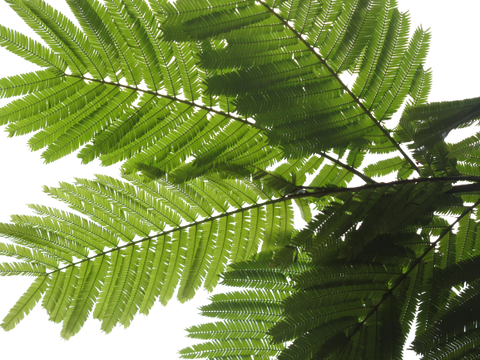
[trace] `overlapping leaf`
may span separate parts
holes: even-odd
[[[259,310],[261,326],[245,324],[245,318],[234,312],[251,306],[247,304],[235,308],[229,294],[214,297],[211,304],[204,308],[203,315],[224,318],[222,322],[190,328],[205,340],[204,331],[211,330],[215,340],[181,352],[185,358],[210,358],[209,349],[219,356],[222,347],[226,350],[232,347],[229,336],[237,337],[243,331],[253,338],[257,338],[260,328],[267,328],[273,344],[289,345],[275,356],[279,359],[402,359],[402,350],[419,304],[418,327],[419,337],[414,349],[429,354],[426,358],[432,359],[445,349],[453,359],[460,354],[470,355],[476,345],[475,340],[477,317],[469,317],[476,308],[471,306],[478,291],[472,289],[466,291],[471,302],[465,303],[461,295],[457,299],[454,287],[465,282],[476,284],[479,275],[473,270],[478,261],[472,257],[476,247],[476,222],[471,217],[471,212],[476,210],[478,202],[462,211],[454,222],[450,224],[434,214],[434,209],[458,205],[462,202],[448,184],[439,179],[429,182],[404,181],[394,186],[378,184],[364,186],[359,192],[328,189],[339,202],[326,208],[295,236],[285,249],[292,256],[294,245],[303,238],[302,246],[315,261],[308,267],[298,267],[297,258],[290,257],[292,266],[285,269],[293,277],[287,288],[277,274],[283,267],[270,267],[266,261],[263,270],[245,264],[223,275],[227,283],[264,290],[289,290],[289,295],[282,300],[282,317],[267,306]],[[268,300],[270,295],[249,294],[253,301]],[[439,311],[449,305],[450,301],[453,310]],[[434,242],[430,242],[429,235],[439,236]],[[243,296],[236,294],[236,301],[242,302]],[[286,256],[284,250],[274,256]],[[219,302],[225,297],[225,305]],[[458,231],[453,233],[457,223]],[[216,329],[226,329],[224,333]],[[447,331],[440,330],[442,325]]]
[[[255,126],[265,130],[270,144],[281,144],[287,153],[312,152],[350,145],[353,148],[366,146],[372,151],[399,152],[406,171],[417,170],[416,166],[408,157],[383,124],[397,111],[409,94],[417,104],[425,102],[429,86],[429,73],[424,71],[422,66],[428,47],[429,34],[418,28],[409,42],[409,20],[407,15],[399,13],[393,1],[294,1],[239,1],[216,4],[182,1],[165,4],[163,8],[167,15],[162,27],[166,39],[178,41],[203,41],[199,67],[222,72],[206,79],[206,89],[209,94],[234,96],[237,113],[255,118]],[[350,88],[342,79],[342,74],[355,74],[355,81]],[[204,42],[212,37],[215,41]]]

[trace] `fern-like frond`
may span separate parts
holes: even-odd
[[[1,113],[1,124],[12,123],[8,129],[12,136],[42,130],[28,142],[33,150],[47,148],[43,155],[46,162],[51,162],[85,146],[79,154],[85,164],[100,156],[106,166],[126,159],[125,170],[131,172],[153,166],[163,173],[179,167],[190,156],[198,157],[203,166],[215,160],[222,163],[245,154],[245,150],[251,148],[252,155],[242,161],[264,158],[265,152],[258,151],[266,145],[263,134],[250,128],[252,123],[233,114],[235,107],[226,97],[210,97],[205,95],[203,81],[208,74],[198,68],[195,59],[199,50],[197,44],[166,43],[158,30],[163,17],[153,13],[145,1],[109,1],[102,3],[95,0],[81,1],[69,0],[68,4],[82,27],[78,29],[69,19],[41,0],[18,1],[12,0],[8,3],[42,38],[51,49],[45,47],[12,30],[1,28],[0,45],[41,66],[55,69],[2,79],[0,90],[2,96],[29,95],[6,106]],[[269,164],[276,162],[282,153],[270,147],[266,151],[274,154]],[[215,159],[222,152],[228,152],[228,158]],[[237,133],[234,138],[230,132]]]
[[[377,212],[373,209],[382,203],[381,197],[387,194],[383,188],[378,199],[372,193],[360,203],[374,202],[365,215],[356,216],[353,208],[346,212],[353,219],[361,219],[361,224],[356,226],[344,220],[326,227],[332,231],[339,229],[345,224],[346,234],[333,236],[333,240],[324,240],[326,251],[309,267],[297,266],[297,259],[291,261],[293,268],[268,267],[269,259],[232,265],[232,270],[223,275],[225,284],[260,289],[255,291],[217,295],[212,298],[212,303],[202,308],[204,315],[219,317],[225,322],[203,325],[215,334],[211,337],[214,341],[185,350],[185,356],[208,358],[208,349],[217,353],[224,347],[226,352],[232,344],[222,341],[229,337],[214,333],[218,326],[230,329],[234,335],[241,329],[253,333],[252,338],[260,336],[244,319],[261,321],[264,327],[269,326],[268,334],[277,345],[292,342],[276,356],[280,359],[343,358],[367,359],[376,358],[400,359],[405,340],[414,320],[416,308],[420,301],[419,321],[422,329],[428,324],[441,335],[433,323],[441,316],[437,313],[453,298],[452,288],[466,281],[475,281],[477,274],[472,271],[478,259],[471,259],[473,248],[470,233],[476,231],[476,223],[469,218],[479,202],[461,212],[454,223],[449,224],[432,215],[433,209],[456,205],[460,200],[452,196],[456,190],[435,181],[429,184],[400,181],[404,186],[394,190],[398,197],[387,198],[389,203],[407,200],[409,192],[421,191],[412,198],[418,201],[416,210],[410,205],[404,205],[406,219],[400,213],[389,217],[383,232],[381,217],[386,208]],[[465,351],[472,353],[476,320],[469,321],[474,332],[464,334],[464,320],[458,319],[458,338],[452,339],[452,345],[463,341]],[[452,239],[463,238],[453,247],[464,249],[468,261],[447,253]],[[279,290],[289,291],[289,295],[280,301],[283,309],[281,317],[272,306]],[[372,239],[345,259],[345,249],[362,242],[372,233]],[[428,231],[438,232],[438,237],[432,244],[424,235],[415,233],[424,227]],[[338,209],[348,205],[352,194],[343,200],[337,192],[334,197],[339,199]],[[314,219],[304,232],[310,234],[320,220],[321,216]],[[336,221],[335,210],[324,214],[328,221]],[[379,190],[382,184],[364,185]],[[450,259],[447,265],[442,265],[444,256]],[[390,207],[402,212],[403,205]],[[429,336],[424,330],[418,339]],[[369,211],[374,215],[370,226]],[[458,223],[459,228],[456,234],[452,232]],[[424,199],[420,193],[424,191],[428,196]],[[289,276],[294,282],[285,281]],[[459,349],[451,352],[458,355]],[[331,192],[342,190],[333,188]],[[273,290],[263,294],[268,288]],[[365,225],[367,232],[361,230]]]
[[[109,333],[118,323],[128,327],[137,312],[147,313],[156,300],[166,304],[178,288],[178,297],[181,302],[191,299],[202,285],[210,290],[217,284],[220,275],[229,263],[246,259],[262,248],[270,251],[287,243],[293,230],[293,199],[261,190],[262,186],[243,180],[213,178],[199,178],[180,185],[161,180],[154,182],[145,182],[136,175],[129,175],[130,183],[99,174],[96,180],[78,179],[76,184],[61,183],[59,188],[45,188],[46,193],[64,202],[83,216],[39,205],[30,205],[40,216],[12,216],[13,224],[1,224],[0,232],[16,244],[1,244],[0,254],[25,261],[17,264],[4,264],[1,271],[6,275],[22,274],[33,275],[44,274],[46,294],[42,303],[53,322],[63,322],[62,337],[68,339],[79,331],[90,313],[102,322],[102,330]],[[8,320],[8,330],[18,321]],[[24,316],[15,314],[14,319]]]
[[[419,28],[408,41],[409,22],[407,15],[398,12],[393,1],[360,1],[356,2],[332,1],[322,2],[298,0],[278,3],[239,1],[220,6],[182,1],[165,5],[166,21],[162,26],[166,39],[180,41],[198,41],[213,37],[224,39],[227,45],[205,45],[200,54],[200,67],[220,70],[224,73],[206,79],[208,93],[217,95],[236,96],[237,113],[255,118],[255,125],[267,131],[270,144],[282,144],[289,153],[301,144],[304,152],[363,142],[378,145],[389,141],[393,150],[399,151],[406,167],[416,170],[416,166],[401,148],[381,122],[388,119],[398,109],[409,94],[420,102],[424,101],[429,82],[421,80],[426,76],[422,66],[428,47],[429,34]],[[358,75],[351,89],[341,79],[340,74],[347,72]]]
[[[10,242],[0,245],[0,254],[18,261],[0,264],[0,275],[35,276],[34,282],[2,322],[3,329],[11,330],[40,300],[51,321],[62,324],[61,336],[67,340],[79,332],[90,315],[101,322],[101,330],[109,334],[117,325],[129,326],[138,312],[147,315],[155,302],[166,304],[176,294],[181,303],[191,299],[201,286],[210,291],[220,282],[241,290],[215,295],[200,311],[216,321],[190,328],[190,335],[207,342],[180,351],[183,358],[244,359],[401,359],[406,337],[417,315],[416,350],[427,358],[478,358],[478,218],[480,171],[479,137],[477,133],[453,145],[442,141],[451,130],[472,125],[478,119],[478,99],[426,104],[432,73],[424,68],[430,33],[419,28],[411,32],[409,15],[398,11],[395,0],[178,0],[174,2],[135,0],[66,0],[79,26],[42,0],[5,0],[42,39],[45,46],[11,29],[0,27],[0,46],[44,69],[0,79],[0,98],[21,96],[0,109],[0,122],[12,136],[31,134],[30,149],[43,150],[44,162],[52,162],[75,151],[84,164],[99,158],[103,165],[121,164],[124,181],[104,176],[44,188],[46,193],[73,209],[75,213],[32,204],[35,215],[12,215],[12,223],[0,225],[0,234]],[[295,203],[307,225],[301,230],[294,229]],[[406,103],[406,111],[396,128],[389,119]],[[378,162],[363,166],[367,154],[385,155]],[[373,178],[395,174],[397,181],[378,183]],[[366,184],[347,188],[356,177]]]

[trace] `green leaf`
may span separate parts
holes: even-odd
[[[61,336],[67,340],[79,332],[91,313],[107,334],[120,324],[127,328],[139,312],[147,315],[157,301],[165,305],[176,294],[181,303],[193,298],[202,285],[210,292],[219,282],[241,289],[216,295],[200,311],[216,321],[190,328],[191,336],[207,341],[181,351],[183,358],[244,359],[399,359],[416,315],[417,325],[415,348],[427,358],[478,358],[478,295],[480,159],[477,131],[454,145],[442,140],[451,131],[476,124],[478,99],[426,104],[432,77],[424,65],[431,33],[420,28],[410,32],[409,14],[399,12],[395,0],[180,0],[173,2],[162,0],[66,0],[76,20],[70,20],[42,0],[6,0],[43,41],[44,46],[12,30],[0,26],[0,46],[45,69],[0,80],[0,97],[19,97],[0,110],[0,122],[12,136],[32,133],[28,144],[32,150],[43,149],[44,162],[52,162],[76,151],[83,164],[99,159],[104,166],[120,163],[123,180],[101,175],[44,188],[45,192],[72,209],[67,211],[31,204],[36,215],[12,215],[12,224],[0,224],[0,234],[9,241],[0,245],[0,254],[18,262],[0,264],[0,275],[36,276],[36,280],[5,320],[3,326],[10,330],[40,299],[51,321],[62,322]],[[378,184],[372,177],[395,175],[397,180]],[[405,104],[405,111],[399,124],[390,121]],[[294,221],[299,214],[308,224],[296,230]]]

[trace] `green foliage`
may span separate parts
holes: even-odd
[[[10,331],[39,301],[53,322],[62,323],[61,337],[67,339],[79,332],[90,314],[101,322],[101,329],[108,333],[117,325],[129,326],[137,313],[148,314],[156,300],[165,305],[175,293],[182,303],[192,298],[201,286],[211,291],[220,280],[239,291],[214,295],[201,312],[217,321],[189,328],[189,336],[205,342],[180,351],[183,358],[240,359],[402,359],[405,340],[417,317],[416,338],[411,347],[425,359],[473,359],[478,357],[478,302],[480,157],[478,132],[455,144],[445,143],[446,135],[458,128],[474,126],[478,117],[478,99],[427,104],[432,74],[423,67],[431,34],[419,28],[410,33],[409,15],[398,12],[395,0],[218,0],[212,1],[66,0],[81,27],[41,0],[5,0],[42,39],[46,46],[6,27],[0,27],[0,45],[44,69],[0,80],[0,97],[19,97],[0,109],[0,122],[12,136],[34,133],[27,144],[49,163],[76,151],[83,164],[98,159],[105,165],[121,164],[123,180],[101,175],[45,188],[46,193],[69,206],[73,212],[30,204],[36,215],[13,215],[10,224],[0,224],[0,233],[7,241],[0,245],[0,254],[18,261],[0,264],[0,275],[35,276],[35,281],[3,320],[2,327]],[[302,229],[294,229],[295,208],[306,223]],[[405,103],[406,107],[399,123],[391,119]],[[377,161],[364,164],[369,155],[377,155]],[[391,182],[376,182],[387,175]]]

